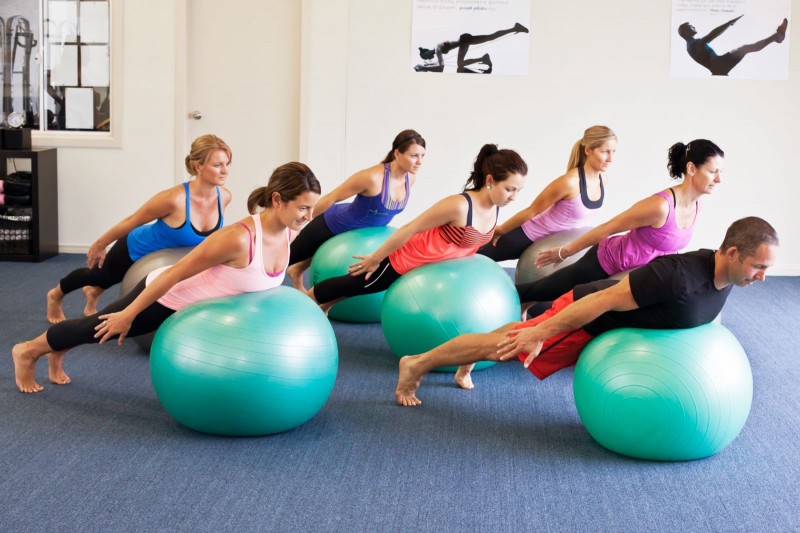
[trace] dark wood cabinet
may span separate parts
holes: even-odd
[[[57,172],[57,150],[53,148],[34,148],[30,150],[12,150],[0,149],[0,180],[5,180],[9,174],[9,160],[30,160],[31,200],[30,206],[0,206],[0,260],[31,261],[41,261],[58,254],[58,195]]]

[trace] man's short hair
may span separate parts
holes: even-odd
[[[720,248],[723,253],[732,247],[736,247],[742,257],[753,256],[762,244],[779,246],[779,242],[776,230],[767,222],[759,217],[752,216],[737,220],[731,224],[727,231],[724,239]]]
[[[678,32],[680,36],[685,38],[689,38],[692,36],[691,33],[691,25],[689,22],[685,22],[678,27]]]

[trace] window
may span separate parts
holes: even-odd
[[[28,127],[33,129],[34,144],[53,146],[119,146],[119,111],[121,81],[115,75],[121,48],[118,36],[121,25],[122,0],[3,0],[0,14],[3,60],[3,87],[2,114],[3,122],[13,112],[23,113]]]

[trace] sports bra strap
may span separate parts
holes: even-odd
[[[240,221],[236,224],[243,226],[246,230],[248,232],[249,240],[249,257],[248,266],[251,262],[252,264],[253,256],[253,240],[252,233],[248,226],[242,222]]]
[[[468,203],[468,212],[467,217],[466,226],[472,226],[472,202],[470,197],[466,192],[462,192],[461,195],[465,197]]]

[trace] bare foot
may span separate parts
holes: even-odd
[[[71,380],[67,374],[63,371],[63,361],[64,351],[60,352],[52,352],[47,355],[49,370],[49,379],[51,383],[59,385],[65,385],[71,382]]]
[[[97,312],[97,304],[101,295],[105,291],[102,288],[94,286],[83,287],[82,291],[86,300],[86,304],[83,312],[85,316],[91,316]]]
[[[303,267],[303,262],[297,263],[288,267],[286,273],[288,277],[292,280],[294,288],[308,294],[308,291],[305,287],[303,283],[303,275],[305,270]]]
[[[47,292],[47,320],[51,323],[55,324],[65,320],[66,318],[63,312],[62,303],[64,295],[60,288],[61,287],[56,287]]]
[[[397,405],[406,406],[417,406],[422,403],[415,394],[419,387],[423,377],[414,371],[414,359],[410,356],[405,356],[399,360],[399,371],[398,384],[395,393]]]
[[[470,390],[474,388],[473,382],[471,378],[471,372],[474,365],[462,365],[464,366],[459,366],[454,378],[456,383],[459,387],[463,389]]]
[[[36,383],[35,378],[35,363],[38,358],[33,356],[27,348],[27,343],[18,343],[12,349],[12,356],[14,363],[15,378],[16,384],[20,391],[24,393],[35,393],[43,390],[43,387]]]

